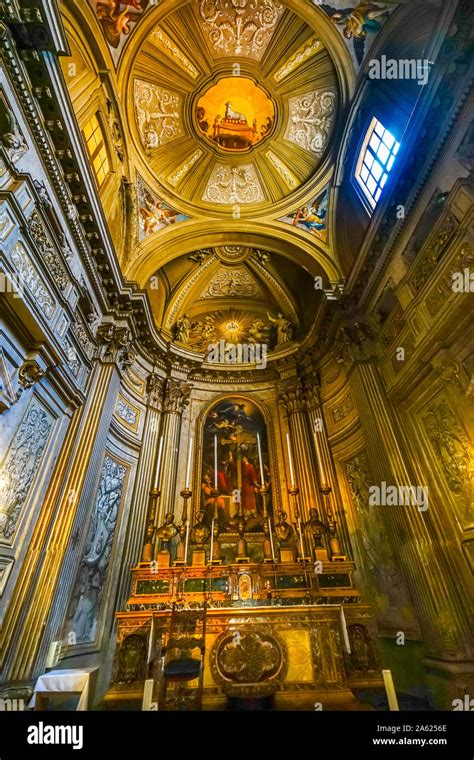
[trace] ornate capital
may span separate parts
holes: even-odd
[[[166,383],[166,388],[164,397],[163,410],[166,412],[173,412],[181,414],[186,406],[189,404],[189,399],[193,385],[181,381],[169,378]]]
[[[312,372],[311,374],[304,378],[303,387],[304,396],[308,409],[314,409],[321,406],[320,395],[320,376],[318,372]]]
[[[161,378],[154,372],[147,377],[147,391],[149,404],[161,411],[163,404],[163,396],[165,384],[165,379]]]
[[[302,384],[300,380],[297,381],[279,388],[279,401],[284,404],[288,414],[305,411],[305,398]]]
[[[131,365],[135,358],[135,354],[131,349],[130,333],[127,327],[120,327],[112,323],[102,323],[97,330],[97,338],[103,347],[102,356],[103,361],[112,363],[117,362],[122,370]]]

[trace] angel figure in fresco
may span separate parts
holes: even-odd
[[[322,232],[326,230],[327,200],[327,196],[325,195],[318,204],[313,203],[311,206],[304,206],[297,210],[293,217],[293,225],[298,225],[302,226],[315,234],[317,237],[322,238]]]
[[[127,35],[131,32],[130,23],[136,22],[143,13],[149,0],[130,0],[126,3],[122,3],[121,0],[97,0],[96,5],[96,16],[101,23],[104,31],[105,36],[110,45],[115,48],[119,46],[122,35]]]
[[[342,26],[342,30],[343,34],[346,39],[352,40],[354,51],[358,63],[361,64],[365,51],[365,40],[368,33],[376,33],[380,30],[382,25],[379,20],[389,15],[391,11],[384,5],[377,3],[364,1],[358,3],[356,7],[350,8],[337,9],[325,4],[321,6],[335,25]]]
[[[140,215],[142,219],[144,233],[147,235],[157,231],[163,226],[175,223],[178,212],[166,206],[163,201],[153,199],[146,191],[143,196],[143,200],[140,209]]]

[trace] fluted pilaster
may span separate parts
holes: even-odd
[[[318,375],[313,375],[304,382],[304,392],[314,454],[317,465],[317,477],[320,491],[325,484],[331,489],[326,498],[322,500],[322,508],[323,522],[328,523],[327,502],[337,522],[337,532],[343,553],[351,556],[349,535],[343,508],[342,500],[332,454],[328,438],[326,422],[320,395],[319,380]]]
[[[157,455],[159,448],[160,430],[165,380],[152,372],[147,379],[148,406],[145,419],[142,443],[140,455],[132,500],[132,505],[122,563],[124,571],[120,580],[118,595],[118,605],[122,604],[128,595],[132,577],[124,569],[135,565],[141,558],[146,528],[150,502],[150,493],[156,481]]]
[[[393,548],[407,579],[425,642],[430,653],[442,658],[463,659],[469,656],[470,646],[470,636],[465,593],[449,569],[451,565],[448,548],[440,538],[435,505],[430,503],[427,511],[420,511],[417,506],[381,506]],[[410,449],[404,435],[403,428],[385,396],[378,373],[372,361],[355,364],[350,382],[353,398],[359,410],[368,410],[361,419],[372,469],[376,478],[396,486],[424,486],[422,474],[415,460],[407,454]]]
[[[299,496],[301,517],[303,521],[309,519],[309,510],[320,503],[316,475],[316,464],[313,457],[310,434],[303,390],[301,382],[297,381],[279,388],[279,399],[284,406],[288,417],[288,424],[295,472],[296,484],[300,490]]]
[[[156,524],[160,525],[166,512],[174,511],[176,489],[176,482],[182,415],[184,408],[188,405],[192,387],[190,384],[174,379],[168,379],[166,383],[163,405],[162,419],[163,453],[161,472],[158,486],[161,493],[156,518]]]
[[[116,383],[112,383],[114,365],[111,360],[106,363],[98,363],[89,384],[86,404],[75,415],[71,422],[48,489],[15,590],[15,594],[4,621],[1,650],[4,672],[9,681],[26,680],[32,677],[34,665],[44,630],[44,622],[48,617],[62,567],[64,576],[64,559],[81,494],[88,471],[90,459],[104,412],[108,407],[107,398],[113,396],[114,404],[118,388],[118,377],[115,372]]]

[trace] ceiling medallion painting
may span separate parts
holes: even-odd
[[[289,119],[285,135],[285,139],[308,151],[312,152],[320,157],[329,140],[329,135],[333,125],[336,103],[336,97],[334,93],[329,91],[324,92],[312,91],[301,96],[289,98]]]
[[[325,190],[314,198],[312,202],[299,208],[294,212],[284,217],[281,217],[279,220],[297,227],[311,233],[323,241],[327,243],[327,215],[328,193],[328,187]]]
[[[221,164],[215,164],[203,195],[203,200],[221,204],[249,204],[264,201],[265,198],[253,164],[242,165],[237,167],[232,167]]]
[[[357,68],[359,68],[375,37],[382,27],[383,23],[398,5],[391,0],[384,3],[350,0],[334,0],[329,4],[323,4],[316,0],[311,0],[314,4],[323,9],[342,34]]]
[[[151,83],[136,79],[134,85],[134,98],[136,118],[141,141],[145,149],[153,149],[181,136],[183,132],[180,122],[180,97],[176,94]]]
[[[225,77],[208,89],[198,101],[196,109],[196,119],[199,133],[212,143],[226,150],[234,152],[247,150],[267,136],[272,130],[274,119],[274,110],[273,103],[263,90],[250,79],[243,77]]]
[[[199,17],[201,26],[209,43],[217,54],[230,56],[242,56],[260,60],[280,18],[283,13],[283,6],[271,0],[202,0],[199,4]]]
[[[139,176],[137,179],[137,195],[139,218],[139,239],[141,240],[158,231],[168,226],[188,219],[189,217],[172,208],[148,188]]]

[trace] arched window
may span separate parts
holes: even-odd
[[[95,113],[84,127],[83,132],[90,161],[94,171],[99,187],[101,187],[110,171],[110,164],[103,133],[98,117]]]
[[[370,210],[374,210],[379,200],[398,152],[400,144],[391,133],[375,116],[369,127],[360,152],[355,174],[356,179],[365,199],[368,203]]]

